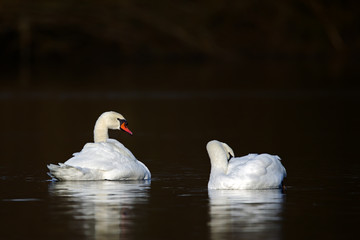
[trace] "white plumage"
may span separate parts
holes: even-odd
[[[211,163],[211,171],[208,186],[209,189],[262,189],[277,188],[281,187],[283,179],[286,175],[286,171],[284,167],[281,163],[279,157],[275,155],[265,154],[251,154],[241,157],[231,157],[235,155],[233,151],[227,144],[214,140],[207,143],[207,149]]]
[[[114,139],[109,139],[107,133],[108,129],[120,129],[132,134],[127,127],[127,123],[123,116],[115,112],[104,112],[99,118],[96,123],[94,130],[95,143],[87,143],[80,152],[72,154],[74,156],[64,163],[59,163],[59,165],[50,164],[48,167],[50,171],[50,176],[59,180],[135,180],[150,179],[152,174],[142,162],[138,161],[132,153],[121,143]]]

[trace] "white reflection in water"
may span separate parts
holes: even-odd
[[[134,218],[133,209],[136,204],[145,204],[148,200],[148,190],[150,186],[150,181],[66,181],[64,182],[55,182],[51,184],[49,190],[52,195],[58,197],[63,201],[62,206],[70,206],[72,209],[68,213],[75,219],[77,224],[80,224],[81,232],[92,239],[119,239],[125,235],[133,223]]]
[[[283,199],[283,195],[280,190],[275,189],[273,190],[209,190],[210,206],[210,219],[211,239],[218,239],[225,238],[238,239],[242,238],[247,239],[281,239],[281,216]]]

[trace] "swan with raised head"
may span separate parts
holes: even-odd
[[[284,167],[281,163],[279,157],[275,155],[265,154],[251,154],[241,157],[235,157],[233,150],[225,143],[215,140],[211,140],[206,147],[210,158],[211,166],[211,171],[208,186],[209,189],[263,189],[278,188],[282,187],[282,181],[286,175],[286,171]]]
[[[50,171],[49,175],[54,178],[60,180],[142,180],[151,179],[151,173],[142,162],[138,161],[132,153],[121,143],[114,139],[109,139],[108,134],[108,129],[122,130],[131,135],[132,133],[127,126],[128,124],[126,120],[121,114],[111,111],[102,113],[97,120],[94,129],[94,143],[87,143],[80,152],[74,153],[72,158],[71,158],[64,163],[59,163],[59,165],[51,164],[47,166]]]

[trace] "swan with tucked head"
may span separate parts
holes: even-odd
[[[59,163],[59,165],[51,164],[47,166],[50,171],[49,174],[52,178],[59,180],[135,180],[150,179],[152,174],[142,162],[138,161],[132,153],[121,143],[114,139],[109,139],[108,134],[108,129],[121,130],[131,135],[132,133],[127,126],[129,126],[125,118],[117,112],[110,111],[108,112],[104,112],[97,120],[94,129],[94,143],[87,143],[80,152],[72,154],[74,156],[64,163]]]
[[[283,179],[286,175],[286,171],[280,161],[279,157],[275,155],[265,154],[251,154],[241,157],[236,157],[232,149],[225,143],[215,140],[211,140],[206,147],[210,158],[211,166],[211,171],[208,186],[209,189],[261,189],[278,188],[282,186]]]

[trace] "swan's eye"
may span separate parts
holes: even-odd
[[[116,119],[120,122],[120,126],[121,125],[125,124],[127,127],[128,123],[125,119],[122,119],[118,118]]]

